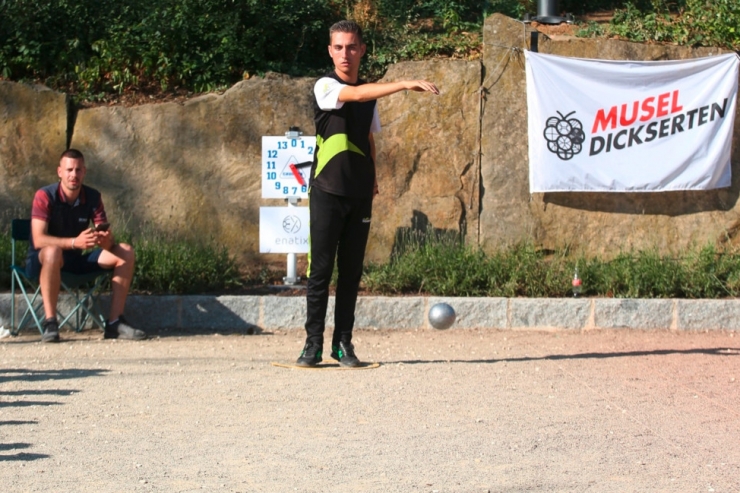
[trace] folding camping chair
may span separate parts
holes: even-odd
[[[27,219],[13,219],[11,229],[11,333],[16,336],[25,326],[34,324],[43,335],[43,329],[44,311],[38,278],[29,278],[26,273],[25,267],[18,264],[16,257],[17,242],[28,242],[30,238],[31,221]],[[98,302],[102,285],[111,273],[107,271],[97,272],[82,275],[78,275],[62,271],[61,276],[61,292],[65,292],[70,295],[73,306],[65,316],[60,311],[62,303],[57,308],[60,327],[67,325],[77,332],[81,331],[89,321],[104,330],[105,326],[105,321]],[[25,302],[26,310],[16,325],[16,285],[20,291],[21,299]],[[18,256],[24,258],[25,251]]]

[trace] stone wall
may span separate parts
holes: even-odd
[[[407,231],[447,231],[462,232],[469,243],[477,243],[479,207],[479,174],[477,149],[479,133],[480,100],[477,91],[481,77],[481,63],[461,61],[432,61],[417,63],[403,63],[391,67],[383,80],[424,79],[435,81],[442,91],[438,97],[427,93],[404,92],[379,100],[379,110],[384,127],[376,139],[377,146],[378,178],[380,193],[375,200],[368,258],[375,260],[386,260],[398,240]]]
[[[259,250],[259,205],[280,205],[261,200],[261,136],[266,135],[282,135],[291,125],[307,129],[312,128],[311,80],[272,76],[240,82],[221,95],[211,94],[191,100],[184,104],[170,103],[125,107],[100,107],[78,111],[71,145],[85,153],[89,172],[86,182],[100,188],[113,221],[126,221],[128,229],[135,232],[146,228],[189,235],[215,238],[246,262],[256,260]]]
[[[484,25],[484,55],[481,61],[438,60],[396,64],[387,71],[384,81],[425,77],[441,87],[441,95],[399,93],[379,101],[383,131],[376,137],[380,194],[376,200],[367,258],[372,261],[386,261],[405,231],[460,231],[469,244],[478,244],[488,251],[525,239],[548,248],[570,245],[590,253],[615,253],[622,249],[656,247],[663,251],[732,238],[740,224],[738,209],[738,135],[735,131],[732,188],[705,192],[529,194],[525,74],[522,52],[530,38],[523,23],[495,14]],[[0,216],[27,214],[34,189],[56,180],[57,158],[68,142],[86,153],[88,168],[87,183],[100,189],[114,225],[136,232],[145,229],[217,238],[244,262],[279,261],[284,255],[263,256],[258,253],[259,206],[282,205],[282,201],[261,199],[261,135],[281,135],[291,126],[298,126],[308,135],[313,134],[311,79],[270,75],[240,82],[222,94],[209,94],[187,102],[83,109],[70,115],[66,95],[20,84],[0,81]],[[539,52],[590,58],[653,60],[687,58],[714,54],[716,50],[633,44],[621,41],[563,38],[550,40],[540,36]]]
[[[0,81],[0,218],[6,223],[9,216],[30,213],[30,205],[35,190],[56,178],[55,166],[50,168],[48,164],[58,162],[58,158],[67,143],[68,113],[67,96],[50,90],[42,86],[32,86]]]
[[[284,205],[282,201],[261,199],[261,136],[283,134],[291,126],[299,126],[308,136],[313,133],[312,86],[315,79],[272,75],[240,82],[222,94],[210,94],[184,103],[170,103],[125,107],[99,107],[79,110],[70,127],[71,145],[85,153],[88,170],[86,183],[101,190],[114,227],[124,226],[135,233],[144,229],[217,238],[244,262],[285,259],[285,255],[259,255],[259,206]],[[460,231],[463,227],[477,234],[478,198],[478,170],[475,164],[479,122],[479,101],[476,91],[480,81],[481,63],[460,61],[431,61],[396,65],[389,70],[384,80],[423,78],[434,80],[445,90],[439,98],[428,94],[400,93],[379,101],[383,130],[376,140],[380,194],[376,201],[372,231],[367,258],[378,262],[387,259],[398,236],[410,228]],[[30,103],[20,100],[11,105],[15,93],[33,93],[32,89],[20,84],[7,83],[0,87],[7,114],[3,134],[11,134],[16,126],[24,129],[4,138],[13,144],[0,150],[6,195],[17,197],[2,205],[6,209],[16,203],[29,204],[35,188],[56,180],[58,157],[66,144],[66,96],[47,90]],[[43,121],[44,111],[55,124],[56,134],[39,134],[35,121]],[[50,95],[57,97],[52,107],[36,111]],[[34,110],[34,115],[24,114],[23,108]]]

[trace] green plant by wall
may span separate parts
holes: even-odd
[[[670,3],[664,0],[637,3],[627,2],[623,8],[616,10],[606,34],[614,35],[637,42],[669,42],[693,46],[714,46],[734,50],[740,49],[740,3],[735,0],[718,0],[714,1],[698,0],[684,0]],[[588,31],[582,31],[580,35],[589,35]]]
[[[14,80],[32,79],[44,81],[55,87],[76,88],[87,96],[130,90],[168,90],[179,87],[197,91],[211,90],[241,80],[246,72],[252,74],[270,70],[298,74],[326,65],[326,34],[328,27],[339,15],[335,2],[320,0],[276,0],[269,2],[258,0],[129,0],[122,2],[111,0],[0,0],[0,76]]]
[[[224,247],[210,241],[197,242],[157,233],[146,233],[132,241],[136,251],[136,270],[131,289],[137,292],[146,292],[164,294],[192,294],[219,291],[238,287],[242,284],[238,266],[235,260]]]
[[[576,266],[583,283],[582,296],[629,298],[721,298],[740,296],[740,251],[707,246],[680,253],[674,256],[661,255],[654,251],[625,252],[611,259],[574,255],[567,251],[544,251],[531,244],[523,243],[488,254],[462,243],[456,234],[411,234],[401,240],[398,248],[387,263],[367,266],[362,285],[372,293],[386,295],[409,295],[500,297],[572,297],[571,282]],[[281,275],[264,266],[250,275],[244,276],[232,256],[215,242],[196,242],[151,232],[146,232],[135,238],[125,234],[120,238],[135,245],[137,262],[132,291],[141,293],[164,294],[199,294],[239,289],[245,285],[274,283]],[[10,236],[7,229],[0,233],[0,290],[10,290]]]
[[[118,240],[133,244],[136,252],[136,266],[131,291],[158,294],[189,294],[214,292],[240,287],[243,282],[236,260],[221,246],[212,241],[198,242],[152,232],[147,232],[135,238],[126,233],[120,234]],[[6,227],[0,234],[0,290],[10,290],[11,284],[10,270],[11,260],[10,234]],[[26,253],[27,243],[19,243],[21,251],[16,253],[17,260],[23,262]]]
[[[582,296],[633,298],[718,298],[736,296],[740,293],[740,252],[733,250],[723,251],[711,246],[683,252],[678,257],[661,255],[654,251],[625,252],[612,259],[589,258],[571,254],[565,250],[552,252],[539,250],[533,244],[523,243],[486,255],[476,248],[448,239],[425,238],[421,241],[404,243],[403,251],[397,252],[388,263],[368,266],[363,281],[367,289],[378,294],[413,294],[443,296],[526,297],[572,297],[571,281],[577,264],[583,288]]]
[[[532,0],[272,0],[126,0],[0,0],[0,79],[40,81],[75,95],[80,99],[98,99],[126,92],[156,93],[170,91],[204,92],[224,88],[250,75],[273,71],[296,75],[317,75],[331,68],[326,51],[329,25],[343,17],[357,20],[365,30],[368,54],[361,70],[363,77],[373,80],[382,77],[389,64],[405,60],[419,60],[437,57],[475,58],[481,51],[481,28],[485,17],[497,12],[516,18],[536,11],[537,3]],[[657,41],[740,49],[740,3],[735,0],[684,0],[586,1],[561,0],[560,10],[578,15],[599,10],[617,9],[611,25],[603,33],[591,26],[581,30],[582,36],[615,35],[637,41]]]
[[[12,263],[11,260],[11,237],[8,229],[0,227],[0,289],[10,289],[11,283],[11,276],[10,267]]]

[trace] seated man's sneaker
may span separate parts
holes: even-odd
[[[104,333],[104,339],[112,339],[141,340],[146,339],[147,335],[144,331],[134,328],[128,325],[123,315],[121,315],[115,323],[106,322]]]
[[[307,367],[314,367],[322,361],[322,346],[316,343],[307,342],[304,347],[301,354],[296,362],[296,366]]]
[[[46,319],[42,324],[43,331],[42,336],[42,342],[59,342],[59,331],[57,319]]]
[[[357,367],[361,364],[354,352],[354,346],[350,343],[341,342],[336,346],[332,345],[332,350],[331,357],[338,361],[341,366],[350,367]]]

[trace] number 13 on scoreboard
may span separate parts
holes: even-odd
[[[303,136],[294,138],[281,136],[262,136],[262,198],[287,198],[291,197],[308,198],[308,185],[310,170],[310,165],[304,165],[313,161],[316,144],[316,138],[312,136]]]

